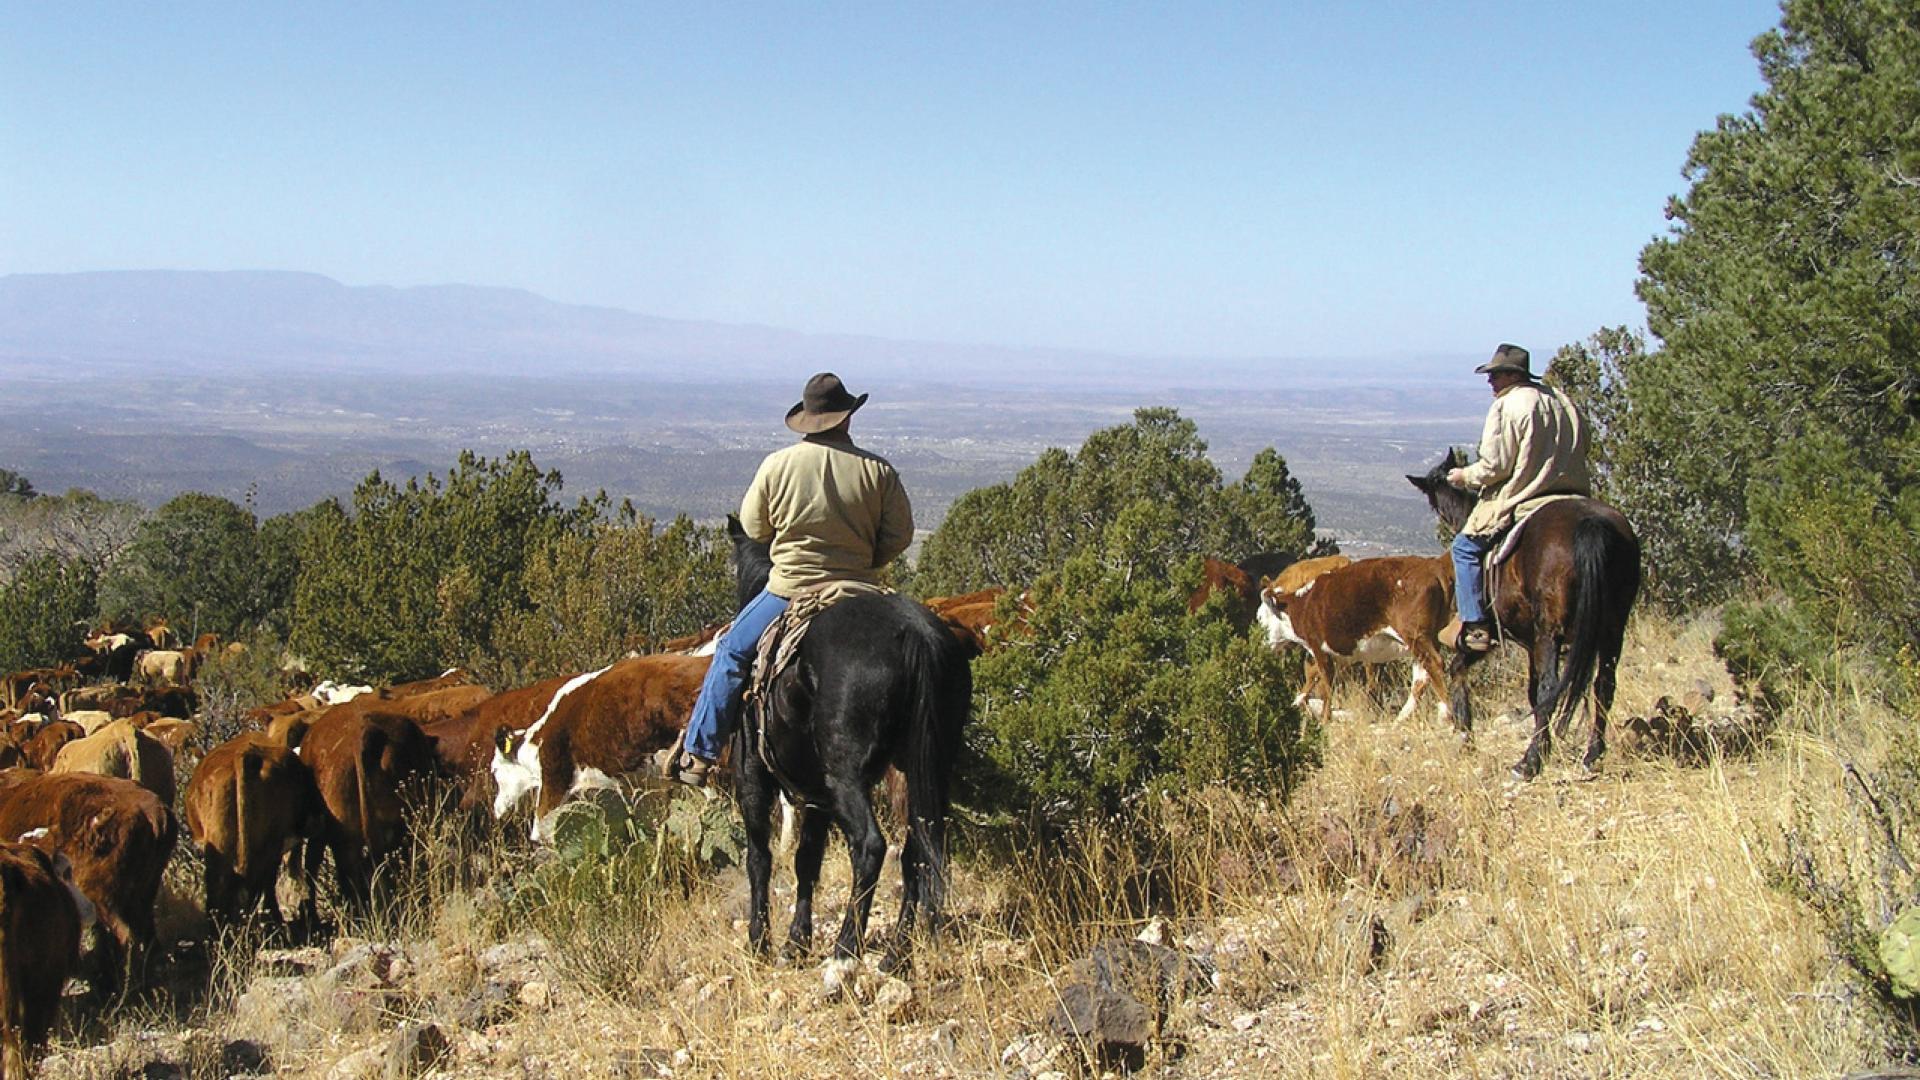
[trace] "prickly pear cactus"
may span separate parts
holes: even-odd
[[[1878,946],[1878,956],[1897,996],[1903,998],[1920,997],[1920,906],[1906,908],[1881,934]]]

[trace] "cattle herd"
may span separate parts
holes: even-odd
[[[284,869],[301,897],[295,928],[318,928],[318,873],[329,860],[338,901],[350,911],[372,903],[381,867],[407,844],[408,806],[431,798],[480,824],[529,807],[533,840],[546,840],[556,808],[585,791],[616,786],[650,769],[654,752],[675,743],[697,695],[717,627],[592,671],[495,693],[456,669],[426,680],[381,688],[310,684],[245,715],[245,730],[217,743],[202,723],[193,681],[202,662],[219,653],[243,651],[208,634],[182,648],[165,627],[120,627],[90,636],[86,653],[57,666],[16,673],[0,680],[0,1031],[0,1075],[23,1075],[27,1051],[47,1039],[68,977],[85,976],[96,998],[143,981],[163,874],[178,845],[181,820],[203,866],[204,911],[216,925],[261,918],[284,925],[277,892]],[[1432,639],[1444,621],[1451,582],[1439,559],[1349,560],[1336,557],[1282,567],[1209,561],[1193,609],[1222,593],[1233,616],[1250,625],[1257,615],[1276,647],[1295,643],[1309,652],[1309,689],[1330,703],[1337,662],[1412,654],[1416,673],[1403,718],[1440,670]],[[1001,589],[926,601],[974,655],[1023,630],[1021,602],[1003,604]],[[175,764],[192,766],[184,791],[175,793]]]

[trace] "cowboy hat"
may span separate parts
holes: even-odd
[[[856,397],[848,392],[837,375],[823,372],[815,375],[806,383],[801,401],[793,406],[787,414],[785,422],[790,429],[803,434],[819,433],[834,428],[864,404],[870,395],[862,394]]]
[[[1475,374],[1487,374],[1497,371],[1516,371],[1531,379],[1530,355],[1526,349],[1516,345],[1503,343],[1495,351],[1491,359],[1475,369]]]

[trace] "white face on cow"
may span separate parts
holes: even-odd
[[[1311,652],[1312,647],[1299,637],[1295,631],[1284,605],[1289,601],[1305,594],[1305,589],[1291,597],[1268,590],[1262,591],[1260,604],[1255,617],[1266,632],[1269,645],[1276,650],[1290,643]]]
[[[537,794],[542,783],[536,748],[525,738],[509,738],[511,753],[497,744],[490,769],[496,784],[496,794],[492,809],[496,819],[503,818],[521,802]]]

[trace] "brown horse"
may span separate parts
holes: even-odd
[[[1626,626],[1641,580],[1640,546],[1629,522],[1615,509],[1590,497],[1550,501],[1527,518],[1512,552],[1494,568],[1488,596],[1501,636],[1527,648],[1529,660],[1529,697],[1534,719],[1533,737],[1512,772],[1523,780],[1537,776],[1551,743],[1550,720],[1556,717],[1562,734],[1590,687],[1594,695],[1593,721],[1582,766],[1592,770],[1604,752],[1606,728]],[[1478,497],[1446,483],[1448,470],[1465,465],[1464,457],[1456,448],[1424,476],[1408,476],[1443,522],[1456,531],[1463,526]],[[1460,648],[1448,665],[1454,721],[1463,736],[1471,735],[1471,712],[1465,671],[1489,654]]]

